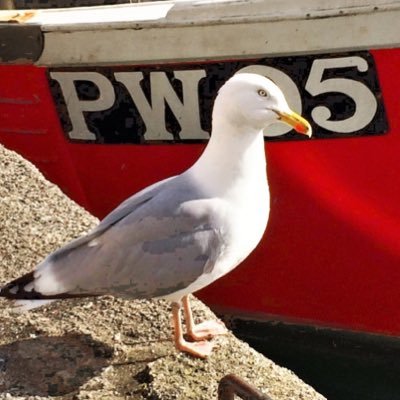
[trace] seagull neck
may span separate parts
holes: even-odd
[[[266,163],[263,132],[258,130],[251,131],[248,127],[244,128],[235,126],[235,127],[228,123],[214,123],[212,135],[206,148],[201,156],[191,169],[191,172],[207,186],[214,189],[218,186],[220,190],[224,191],[235,185],[236,182],[245,180],[249,183],[266,178]]]

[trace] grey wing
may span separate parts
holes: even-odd
[[[212,216],[209,212],[210,207],[203,207],[200,201],[196,201],[195,212],[191,210],[182,213],[179,206],[186,201],[176,197],[176,192],[170,197],[172,191],[167,190],[144,204],[139,208],[120,219],[91,240],[61,255],[51,256],[40,265],[35,273],[35,290],[43,294],[52,295],[60,293],[80,294],[89,293],[107,293],[130,298],[143,298],[160,297],[177,291],[188,286],[206,271],[210,270],[222,251],[224,244],[218,228],[213,224]]]
[[[54,259],[64,256],[72,250],[83,245],[85,245],[99,236],[112,226],[114,224],[133,212],[152,198],[162,189],[165,183],[175,178],[176,177],[170,177],[147,187],[130,197],[124,201],[101,221],[98,226],[86,235],[73,240],[51,254]]]
[[[167,182],[170,182],[176,178],[176,176],[174,176],[155,183],[145,188],[139,192],[130,197],[124,201],[101,221],[98,228],[102,230],[106,229],[132,212],[138,207],[146,202],[158,194],[162,190]]]
[[[217,230],[206,228],[200,228],[195,231],[170,232],[170,234],[149,239],[137,244],[127,252],[123,252],[122,259],[115,263],[107,276],[103,275],[94,285],[94,290],[104,291],[119,296],[133,298],[146,298],[161,297],[178,291],[187,287],[198,278],[213,265],[218,257],[219,249],[221,244],[220,237]],[[174,220],[166,221],[167,224],[173,224]]]

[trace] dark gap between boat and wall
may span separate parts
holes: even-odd
[[[236,336],[250,344],[254,348],[278,364],[292,370],[302,379],[330,400],[400,400],[400,338],[324,328],[276,322],[262,322],[231,317],[220,316],[225,320]]]

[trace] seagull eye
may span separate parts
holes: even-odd
[[[263,97],[267,97],[267,92],[265,90],[261,89],[259,91],[258,89],[258,94]]]

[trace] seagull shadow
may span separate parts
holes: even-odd
[[[90,379],[100,374],[101,370],[110,363],[113,352],[112,348],[100,342],[94,340],[88,335],[76,334],[57,337],[41,337],[18,341],[5,345],[0,346],[0,393],[8,392],[16,396],[61,396],[75,392]]]

